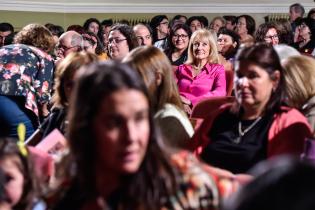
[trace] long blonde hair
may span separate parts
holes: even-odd
[[[301,55],[302,56],[293,56],[286,59],[283,64],[284,70],[284,76],[286,84],[286,93],[289,100],[289,105],[299,109],[312,97],[315,96],[315,60],[309,57]]]
[[[208,44],[209,42],[210,50],[208,60],[209,63],[219,63],[219,57],[218,52],[216,39],[210,31],[206,29],[201,29],[194,32],[191,37],[188,48],[188,58],[186,62],[186,64],[194,64],[195,62],[195,58],[193,52],[193,45],[195,41],[200,40],[207,40]]]
[[[158,48],[146,46],[141,46],[131,51],[123,61],[123,62],[127,63],[132,67],[139,72],[143,79],[149,91],[151,103],[155,111],[161,109],[166,103],[170,103],[177,106],[178,108],[182,109],[182,105],[178,91],[177,86],[175,82],[174,75],[171,64],[165,54],[160,50]],[[158,86],[157,81],[159,75],[161,78],[161,82]]]

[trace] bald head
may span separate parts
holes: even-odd
[[[144,45],[151,46],[152,44],[152,35],[150,31],[149,26],[142,24],[138,24],[133,27],[133,31],[134,31],[138,41],[139,46],[140,45]]]
[[[67,31],[60,36],[59,39],[57,46],[57,53],[58,57],[63,58],[65,57],[72,52],[77,52],[82,50],[83,48],[83,40],[82,36],[78,33],[74,31]]]

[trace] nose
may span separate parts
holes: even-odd
[[[242,78],[238,78],[236,82],[236,85],[240,87],[241,88],[248,87],[249,83],[248,78],[246,77],[240,77]]]
[[[138,134],[138,130],[133,122],[126,122],[124,126],[124,131],[122,132],[126,135],[124,135],[125,141],[129,143],[134,142],[137,138]]]

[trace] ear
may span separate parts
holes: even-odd
[[[232,45],[234,48],[237,46],[237,42],[235,40]]]
[[[279,84],[280,78],[281,75],[279,70],[277,70],[271,75],[271,79],[273,83],[273,90],[276,90]]]
[[[162,77],[161,73],[156,73],[156,86],[159,87],[162,82]]]

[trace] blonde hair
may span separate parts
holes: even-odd
[[[209,30],[205,29],[201,29],[194,32],[191,37],[188,48],[188,58],[186,62],[186,64],[194,64],[195,62],[195,58],[193,52],[193,45],[195,41],[200,40],[207,40],[208,44],[209,42],[210,50],[208,60],[209,63],[219,63],[219,57],[218,52],[216,39],[213,34]]]
[[[286,59],[283,63],[284,72],[284,76],[286,84],[286,93],[289,100],[289,105],[299,109],[312,97],[315,95],[315,60],[309,57],[301,55],[302,56],[293,56]]]
[[[83,52],[74,52],[67,55],[65,59],[61,61],[61,62],[57,67],[55,74],[55,78],[54,93],[52,97],[53,108],[56,107],[62,108],[63,107],[67,107],[68,105],[68,99],[67,99],[64,91],[65,83],[73,78],[74,74],[83,66],[89,64],[98,60],[98,57],[94,54],[87,52],[81,51]]]
[[[173,70],[169,60],[163,52],[157,48],[150,46],[141,46],[131,51],[126,57],[123,61],[139,72],[143,79],[145,84],[149,90],[150,98],[151,103],[155,111],[161,109],[166,103],[170,103],[177,106],[178,108],[183,109],[182,105],[178,91],[177,86],[175,82]],[[157,86],[157,79],[158,73],[161,77],[161,84]]]

